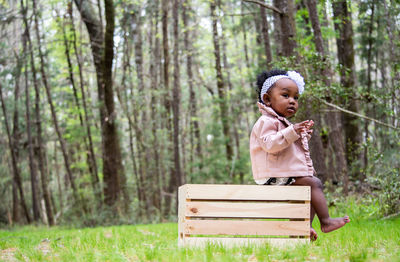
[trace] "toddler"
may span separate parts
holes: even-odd
[[[264,72],[258,76],[257,83],[259,99],[258,106],[261,113],[262,114],[255,124],[252,130],[250,140],[250,151],[253,176],[257,184],[264,185],[299,185],[311,187],[311,215],[310,220],[312,225],[313,219],[316,213],[320,221],[321,227],[321,231],[325,233],[338,229],[350,221],[348,216],[337,218],[330,218],[328,209],[324,195],[322,183],[314,174],[315,173],[309,151],[308,142],[312,133],[312,127],[314,123],[311,119],[296,124],[292,124],[286,119],[294,116],[298,108],[298,100],[299,96],[304,90],[304,79],[300,74],[294,71],[274,70],[269,72]],[[316,240],[317,236],[315,231],[311,226],[310,235],[312,240]]]

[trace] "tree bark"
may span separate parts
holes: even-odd
[[[347,0],[337,0],[332,3],[333,12],[337,22],[334,23],[335,30],[338,34],[337,40],[338,58],[340,66],[340,77],[341,85],[346,89],[349,99],[347,109],[354,112],[358,112],[358,103],[355,97],[355,65],[354,61],[355,57],[354,53],[353,36],[353,31],[351,19],[351,14],[347,6]],[[348,165],[355,163],[360,159],[361,155],[357,152],[361,142],[361,132],[357,117],[345,113],[343,117],[344,124],[347,159]]]
[[[70,52],[70,45],[67,37],[65,28],[66,24],[61,24],[60,22],[60,27],[62,31],[64,43],[66,59],[67,59],[68,71],[69,80],[72,87],[75,105],[78,110],[78,115],[81,127],[85,129],[88,123],[84,123],[83,117],[81,111],[81,107],[80,102],[78,96],[78,91],[76,86]],[[94,167],[93,158],[91,155],[92,150],[87,140],[89,136],[84,136],[84,145],[86,154],[86,158],[91,176],[91,182],[93,190],[94,195],[99,196],[98,180],[96,167]],[[73,9],[70,6],[69,9]]]
[[[373,39],[372,32],[373,34],[374,21],[375,7],[375,3],[371,1],[371,12],[370,19],[368,27],[368,34],[367,39],[368,37],[367,66],[367,84],[366,105],[366,114],[368,117],[370,110],[369,106],[372,101],[372,99],[370,95],[372,83],[371,77],[372,69],[372,57]],[[365,121],[364,124],[364,134],[366,143],[369,139],[369,121]],[[364,169],[367,168],[368,164],[368,147],[364,147],[364,157],[363,161]],[[361,177],[360,177],[363,181],[365,178],[364,173],[361,173]]]
[[[391,6],[389,7],[386,1],[382,1],[386,18],[386,30],[389,38],[390,56],[389,60],[391,65],[391,72],[394,76],[391,80],[391,107],[392,111],[400,111],[398,100],[398,90],[396,93],[396,89],[399,85],[400,80],[399,59],[400,54],[397,47],[396,42],[396,38],[395,34],[397,30],[395,26],[397,19],[392,16],[390,10],[395,9],[391,7],[394,3],[393,4],[391,0]],[[392,118],[392,125],[395,125],[398,120],[395,114]],[[397,40],[398,42],[398,35]],[[397,103],[397,108],[396,106]]]
[[[345,160],[345,149],[344,147],[342,129],[338,127],[342,126],[340,117],[340,113],[333,112],[329,112],[325,117],[328,126],[330,131],[328,136],[329,138],[328,142],[330,143],[333,150],[332,154],[325,155],[324,144],[320,136],[316,137],[321,132],[322,123],[316,124],[314,135],[310,144],[313,155],[315,168],[318,174],[320,174],[323,181],[330,179],[334,181],[342,177],[344,181],[348,181],[347,164]],[[320,56],[321,59],[325,64],[317,74],[322,74],[324,82],[327,87],[331,86],[331,71],[329,61],[326,56],[327,50],[326,51],[320,25],[316,0],[307,0],[306,3],[313,30],[314,40],[317,52]],[[327,157],[330,163],[330,173],[328,173],[328,168],[324,162]],[[336,159],[336,168],[332,168],[333,166],[334,159]],[[322,117],[318,116],[317,117],[322,121]],[[332,158],[334,154],[336,158]]]
[[[140,14],[141,11],[138,5],[136,6],[132,15],[133,28],[132,32],[135,52],[135,59],[138,93],[138,97],[135,101],[134,108],[134,114],[137,115],[136,126],[135,131],[137,135],[138,153],[140,157],[139,163],[143,189],[142,190],[147,192],[152,189],[150,185],[154,183],[153,176],[149,172],[149,166],[151,165],[148,161],[150,158],[150,151],[148,147],[148,137],[144,134],[144,130],[147,130],[148,120],[146,95],[145,91],[144,70],[142,24],[142,18]],[[149,208],[151,205],[151,197],[145,197],[146,202],[144,204],[147,211],[147,216],[151,216]],[[139,121],[141,126],[139,126]]]
[[[125,93],[125,100],[123,95],[126,91],[126,84],[128,80],[126,78],[126,72],[129,71],[130,65],[130,50],[128,46],[129,43],[127,35],[127,32],[124,28],[124,43],[123,48],[124,52],[123,61],[123,69],[121,83],[120,87],[116,87],[117,96],[121,106],[123,114],[125,115],[128,120],[129,144],[129,149],[130,155],[132,162],[133,171],[135,178],[135,182],[139,204],[139,209],[138,214],[140,218],[144,218],[142,212],[144,201],[146,197],[144,188],[143,183],[138,170],[136,160],[136,156],[134,148],[134,139],[133,134],[134,124],[132,120],[131,113],[129,110],[128,104]],[[125,27],[124,21],[122,24],[123,28]]]
[[[116,114],[114,106],[112,79],[112,63],[114,54],[113,47],[114,21],[114,9],[112,0],[105,0],[105,13],[106,23],[105,36],[102,32],[101,24],[96,16],[91,3],[87,1],[78,0],[74,0],[82,17],[88,31],[89,35],[93,58],[96,70],[98,91],[98,95],[100,116],[102,140],[103,166],[104,192],[104,202],[109,206],[114,206],[119,201],[121,189],[120,178],[123,174],[123,168],[116,123]]]
[[[212,20],[213,40],[214,47],[215,65],[218,93],[220,112],[220,116],[222,124],[223,132],[225,141],[226,157],[230,164],[233,156],[233,152],[230,139],[229,124],[229,120],[228,122],[229,117],[227,104],[226,99],[226,93],[222,71],[221,62],[221,57],[217,24],[217,18],[215,13],[216,9],[215,1],[210,1],[210,7]],[[229,170],[229,164],[228,165]]]
[[[177,191],[179,186],[182,185],[182,175],[180,153],[180,102],[181,98],[180,89],[180,79],[179,50],[179,26],[178,28],[179,20],[179,11],[180,9],[179,0],[174,0],[173,5],[173,24],[174,46],[173,50],[174,68],[174,86],[172,90],[173,97],[172,103],[174,131],[173,129],[174,137],[174,162],[176,181],[175,189],[177,193]],[[176,208],[178,199],[176,198]]]
[[[122,159],[116,124],[116,115],[114,103],[112,72],[112,63],[114,56],[114,29],[115,25],[114,16],[114,8],[112,0],[105,0],[105,16],[106,24],[104,42],[104,53],[102,67],[102,79],[101,84],[104,89],[104,95],[105,117],[103,122],[102,120],[102,130],[104,134],[103,173],[105,185],[104,189],[105,203],[111,207],[119,201],[121,188],[120,180],[123,175],[123,170]]]
[[[291,56],[295,55],[295,49],[297,45],[295,37],[296,37],[296,30],[294,16],[294,4],[293,0],[273,0],[274,6],[283,12],[279,16],[279,23],[277,20],[277,24],[279,24],[280,28],[279,33],[280,31],[280,42],[282,46],[282,55],[287,56]]]
[[[193,87],[194,82],[192,64],[193,63],[192,59],[193,53],[192,46],[190,40],[191,36],[191,32],[188,19],[188,15],[189,9],[191,5],[190,0],[186,0],[183,5],[182,17],[184,28],[184,45],[186,52],[186,70],[188,78],[189,94],[189,105],[190,125],[190,129],[191,159],[190,157],[192,163],[194,161],[193,150],[197,151],[196,152],[196,159],[201,162],[202,160],[202,156],[201,137],[200,132],[199,123],[197,119],[197,106],[196,93]]]
[[[133,22],[133,27],[137,27],[137,21],[133,16],[136,14],[130,14],[126,13],[121,22],[124,34],[123,53],[124,51],[123,62],[123,68],[121,84],[119,88],[117,86],[117,96],[120,102],[123,112],[128,120],[129,138],[129,148],[135,179],[138,199],[139,201],[139,215],[143,220],[148,214],[147,193],[143,168],[145,160],[143,156],[144,147],[141,130],[138,126],[139,123],[136,115],[139,115],[137,102],[130,103],[128,93],[134,94],[133,85],[132,81],[126,78],[128,72],[128,76],[132,74],[130,61],[131,55],[131,43],[128,35],[133,35],[133,39],[137,38],[137,34],[136,30],[130,30],[131,24]],[[136,140],[137,154],[135,153],[134,138],[134,134],[135,132]],[[132,104],[133,110],[131,113],[129,109],[129,104]],[[142,74],[142,71],[137,69],[138,74]],[[136,48],[141,52],[141,48]],[[135,13],[140,11],[134,10]],[[138,65],[142,65],[140,61]],[[133,9],[131,6],[129,9]],[[137,78],[143,77],[141,76]]]
[[[166,127],[168,134],[170,140],[173,141],[173,136],[171,130],[172,126],[171,119],[171,102],[169,86],[169,55],[168,32],[168,26],[169,0],[162,0],[162,25],[163,47],[163,55],[164,59],[163,70],[164,92],[164,103],[166,112],[162,118],[166,120]],[[175,174],[174,165],[170,165],[170,171],[169,183],[167,178],[166,180],[165,178],[166,184],[168,183],[167,193],[163,194],[165,198],[165,207],[163,216],[166,217],[169,213],[171,209],[171,198],[174,188],[177,183]],[[173,149],[168,148],[168,151],[172,151]],[[170,147],[169,143],[167,146]]]
[[[28,46],[29,57],[31,62],[31,70],[32,76],[35,92],[35,110],[36,132],[36,139],[35,152],[38,156],[38,161],[40,173],[47,173],[46,166],[44,162],[45,160],[43,156],[42,128],[41,125],[40,103],[39,84],[37,79],[37,75],[33,51],[32,43],[30,35],[30,30],[27,15],[27,7],[24,7],[23,0],[21,0],[21,10],[23,18],[25,29],[25,35]],[[37,174],[33,173],[31,168],[31,177],[32,197],[34,213],[34,221],[38,221],[40,218],[40,206],[38,194],[39,194],[38,183],[38,179]],[[26,98],[29,105],[29,87],[27,73],[25,73],[26,83],[26,90],[27,94]],[[29,117],[30,119],[29,110],[27,108],[27,120],[30,125]],[[34,155],[30,156],[32,160],[31,164],[33,164]],[[28,131],[28,137],[31,129],[30,127]],[[33,140],[32,142],[31,146],[33,146]],[[33,150],[32,148],[29,150]]]
[[[158,36],[159,6],[159,0],[153,1],[152,14],[150,17],[149,40],[151,44],[151,58],[149,72],[151,80],[151,101],[150,105],[151,109],[151,114],[154,119],[158,119],[159,115],[157,111],[156,104],[157,99],[156,95],[160,85],[160,80],[161,78],[159,73],[162,69],[160,59],[160,40]],[[162,215],[162,200],[161,195],[163,178],[162,180],[160,161],[161,154],[159,148],[159,142],[157,132],[159,125],[158,121],[151,121],[151,128],[153,137],[151,141],[153,145],[153,152],[152,152],[155,164],[151,169],[153,174],[156,174],[156,178],[153,184],[153,201],[154,205],[159,211]],[[153,17],[156,17],[155,24]]]
[[[270,44],[269,33],[268,22],[266,16],[265,8],[261,6],[260,5],[260,10],[261,24],[263,40],[265,56],[266,58],[266,63],[267,67],[271,64],[272,60],[271,48]]]
[[[17,154],[16,156],[15,148],[18,146],[14,144],[14,143],[13,139],[9,125],[6,108],[5,106],[3,94],[3,88],[1,84],[0,82],[0,96],[2,109],[4,117],[4,121],[6,128],[7,135],[11,158],[12,162],[13,182],[17,185],[20,197],[20,202],[23,208],[27,222],[31,224],[31,218],[29,214],[29,211],[26,205],[24,192],[23,190],[21,177],[19,168],[17,162],[18,164]]]
[[[83,75],[82,60],[79,54],[79,51],[77,45],[77,40],[75,27],[74,23],[73,8],[72,6],[73,4],[72,0],[68,7],[68,13],[70,18],[70,22],[72,34],[72,42],[75,54],[78,67],[81,99],[82,99],[82,104],[84,112],[84,116],[85,120],[84,122],[86,127],[87,137],[89,144],[89,153],[88,153],[90,157],[89,166],[91,170],[92,176],[92,184],[95,184],[96,191],[95,194],[97,197],[100,205],[102,204],[103,198],[101,190],[101,186],[100,181],[98,174],[98,168],[96,158],[94,151],[94,147],[91,130],[91,123],[89,115],[85,90],[85,85]]]
[[[45,71],[45,65],[44,56],[42,52],[41,40],[40,35],[38,17],[37,11],[36,0],[32,0],[35,25],[35,30],[38,43],[38,48],[40,60],[40,64],[42,80],[43,84],[45,87],[49,105],[50,105],[51,113],[53,121],[56,131],[63,153],[66,170],[69,177],[72,188],[74,192],[75,201],[79,202],[75,182],[72,173],[70,169],[69,157],[67,153],[66,145],[61,133],[61,131],[59,127],[54,105],[50,91],[50,87],[47,80],[47,75]],[[50,192],[48,188],[48,180],[47,173],[41,173],[41,180],[44,202],[45,200],[46,213],[48,220],[50,226],[54,225],[54,219],[53,212],[51,206]]]
[[[249,68],[250,68],[250,62],[248,53],[247,40],[247,31],[244,19],[241,19],[241,27],[243,35],[243,46],[245,58],[246,67]],[[240,8],[241,6],[241,11],[243,14],[243,2],[241,2]]]

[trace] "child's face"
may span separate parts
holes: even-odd
[[[295,82],[287,78],[282,78],[275,83],[275,86],[270,89],[263,97],[264,102],[267,106],[271,106],[273,110],[281,116],[288,118],[292,116],[297,112],[298,106],[298,96],[299,98],[298,88]]]

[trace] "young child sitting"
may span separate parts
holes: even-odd
[[[298,108],[298,100],[299,96],[304,90],[304,79],[300,74],[294,71],[273,70],[269,72],[264,72],[258,76],[257,83],[259,98],[258,106],[261,113],[262,114],[255,124],[252,130],[250,140],[250,151],[253,176],[257,184],[264,185],[299,185],[311,187],[311,225],[316,212],[320,221],[321,227],[321,231],[326,233],[340,228],[350,221],[349,217],[333,218],[330,217],[323,191],[323,187],[321,181],[313,175],[315,173],[309,151],[308,142],[312,133],[312,127],[314,123],[311,119],[296,124],[292,124],[286,119],[294,116]],[[310,235],[312,240],[316,240],[317,236],[315,231],[311,226]]]

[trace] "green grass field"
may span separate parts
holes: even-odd
[[[0,231],[0,261],[7,261],[279,261],[283,260],[288,261],[400,261],[400,219],[383,220],[371,219],[357,211],[355,206],[346,206],[346,212],[353,208],[353,212],[347,212],[351,217],[352,221],[342,229],[325,235],[318,230],[319,238],[316,242],[309,245],[279,249],[268,246],[250,246],[238,247],[230,249],[211,245],[201,249],[177,248],[177,224],[132,225],[78,229],[56,227],[52,228],[40,227],[21,227]],[[314,223],[314,227],[318,229],[318,219]]]

